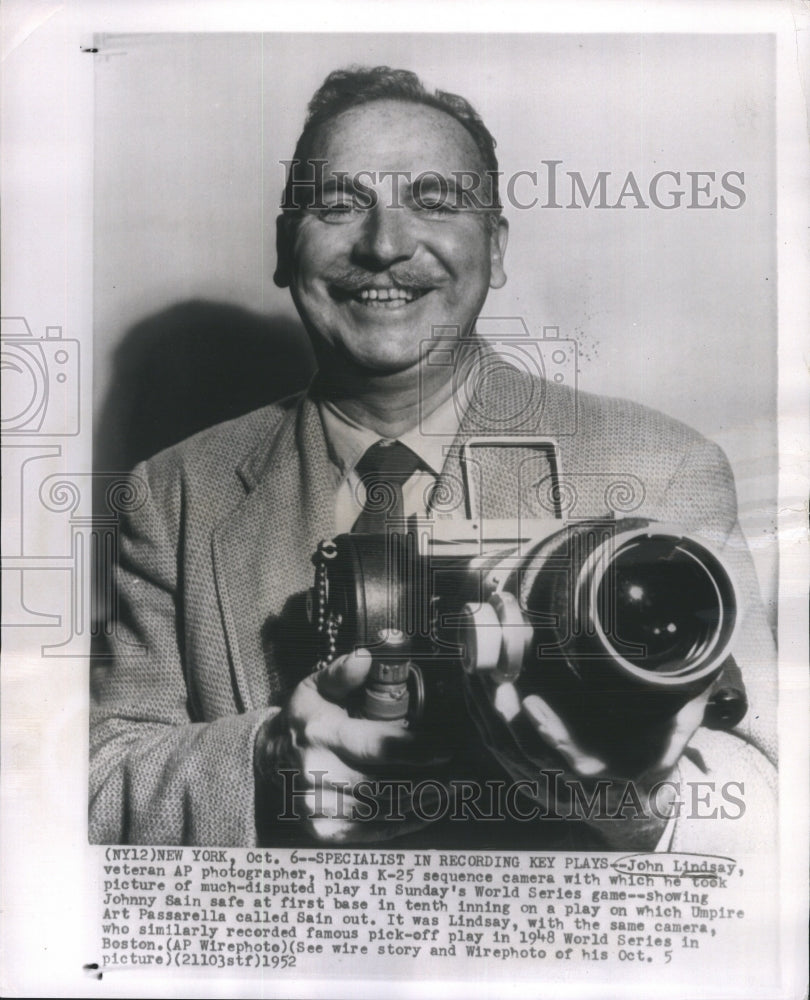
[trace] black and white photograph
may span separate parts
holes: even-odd
[[[5,912],[11,942],[33,957],[52,931],[74,965],[54,995],[221,995],[374,995],[384,981],[403,995],[538,995],[651,995],[662,996],[797,997],[804,987],[800,928],[806,908],[806,726],[806,367],[795,366],[806,334],[805,149],[800,151],[800,73],[784,4],[751,4],[738,23],[716,4],[706,25],[683,3],[661,5],[660,23],[618,3],[616,21],[540,13],[521,24],[517,6],[456,19],[451,5],[435,5],[436,24],[400,17],[295,19],[164,17],[136,3],[119,20],[77,3],[62,78],[73,104],[39,140],[61,166],[60,183],[20,172],[36,151],[25,108],[42,104],[30,54],[4,107],[11,149],[3,179],[13,237],[26,221],[63,213],[50,244],[31,226],[32,247],[4,267],[3,354],[5,787],[7,896],[24,899],[25,857],[40,858],[39,882],[67,894],[50,904],[39,945],[30,938],[33,901]],[[46,23],[17,15],[6,61],[13,69]],[[16,996],[54,981],[50,961],[35,973],[13,961]],[[26,844],[11,810],[41,822]],[[34,300],[37,247],[48,293]],[[77,925],[63,936],[68,903]]]
[[[762,588],[740,522],[733,474],[721,449],[693,426],[650,406],[600,393],[606,385],[672,382],[670,409],[728,438],[739,466],[754,477],[748,528],[765,559],[774,543],[776,389],[773,206],[774,53],[770,38],[506,37],[399,38],[216,36],[99,37],[95,312],[106,347],[96,355],[96,386],[109,389],[98,419],[99,448],[124,450],[96,471],[138,464],[119,538],[113,626],[92,667],[90,834],[94,842],[208,845],[373,841],[459,846],[481,836],[489,846],[657,847],[665,837],[696,850],[713,834],[727,844],[773,843],[775,810],[776,662]],[[691,803],[672,809],[683,770],[716,783],[720,820],[689,835]],[[310,67],[336,61],[316,90],[278,106],[277,79],[286,77],[282,47]],[[715,101],[676,131],[650,94],[674,79],[682,82],[668,100],[692,103],[715,81]],[[138,316],[114,343],[123,300],[148,309],[157,265],[168,308]],[[293,149],[280,146],[285,119],[300,120],[310,111]],[[236,296],[251,277],[264,309],[247,310]],[[445,66],[448,50],[456,64],[425,85],[411,67]],[[158,124],[150,98],[162,71],[164,99]],[[137,67],[151,76],[149,92],[132,88]],[[248,121],[256,129],[251,147],[237,141]],[[224,292],[206,295],[205,267]],[[348,47],[368,65],[339,62]],[[729,357],[729,337],[751,348]],[[525,66],[542,67],[529,91]],[[387,65],[411,50],[411,66]],[[596,273],[611,253],[610,276]]]

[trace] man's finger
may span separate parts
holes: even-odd
[[[390,722],[345,717],[340,723],[337,732],[337,740],[332,749],[349,762],[367,769],[370,764],[378,768],[396,766],[418,767],[435,766],[449,759],[449,754],[438,747],[422,733],[408,729],[398,721]]]
[[[339,788],[348,788],[366,779],[366,774],[354,767],[327,747],[315,747],[307,750],[300,763],[297,780],[302,787],[309,788],[329,785]]]
[[[321,696],[328,700],[339,704],[343,703],[349,694],[364,684],[372,663],[371,655],[368,650],[358,649],[339,658],[314,675],[317,689]]]
[[[671,770],[680,758],[686,745],[702,722],[707,703],[712,689],[708,688],[684,705],[672,721],[671,735],[665,750],[655,767],[656,771],[667,772]]]
[[[341,818],[321,817],[308,821],[307,826],[312,837],[323,843],[340,844],[369,843],[373,844],[394,839],[423,829],[429,822],[416,816],[407,816],[403,820],[353,821]]]
[[[524,712],[544,741],[564,757],[569,766],[577,773],[583,776],[592,777],[604,771],[606,766],[603,761],[587,753],[575,743],[561,718],[546,702],[536,695],[529,695],[522,702]]]
[[[408,801],[398,801],[393,803],[384,796],[379,799],[369,796],[368,789],[364,791],[362,801],[354,795],[351,789],[342,785],[334,786],[327,782],[318,788],[300,792],[296,799],[294,807],[298,819],[303,822],[311,835],[322,842],[372,842],[392,839],[420,829],[430,821],[427,816],[419,815],[410,810]]]

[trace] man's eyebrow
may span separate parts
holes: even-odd
[[[325,194],[349,192],[356,192],[362,189],[363,185],[358,182],[356,178],[352,177],[348,172],[342,171],[331,172],[318,186],[318,189]]]
[[[378,173],[368,170],[355,172],[335,170],[322,175],[314,180],[314,190],[318,199],[346,196],[365,199],[371,196],[371,188],[379,182],[388,181],[395,187],[392,193],[394,207],[405,207],[399,201],[400,197],[418,202],[426,198],[433,199],[440,198],[443,204],[456,210],[464,208],[487,209],[493,206],[487,202],[488,185],[491,180],[486,171],[468,169],[445,172],[429,169],[417,171],[385,171]],[[312,191],[313,181],[308,185]]]
[[[397,181],[406,180],[408,189],[423,189],[428,190],[441,189],[450,191],[475,189],[485,177],[481,172],[472,170],[454,171],[449,174],[444,174],[437,171],[430,170],[418,172],[395,171]],[[347,171],[335,171],[321,178],[320,189],[325,192],[348,190],[362,190],[375,183],[378,175],[371,171],[361,171],[354,175]],[[384,171],[379,177],[386,179],[392,175],[392,171]],[[471,180],[477,180],[478,184],[470,184]]]
[[[411,190],[415,189],[420,190],[445,190],[452,193],[459,189],[457,172],[448,175],[435,171],[430,170],[418,173],[411,180],[409,186]]]

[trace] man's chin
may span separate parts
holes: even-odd
[[[352,357],[352,365],[358,373],[370,378],[393,378],[411,373],[415,375],[419,366],[419,359],[415,359],[367,357]]]
[[[416,373],[419,366],[419,356],[408,352],[365,350],[360,347],[341,344],[333,348],[335,359],[341,367],[348,368],[365,377],[379,377],[394,376],[410,372]]]

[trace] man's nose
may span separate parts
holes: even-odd
[[[410,259],[414,254],[417,243],[408,211],[403,207],[379,204],[367,211],[355,249],[355,255],[360,263],[377,268],[385,268],[398,261]]]

